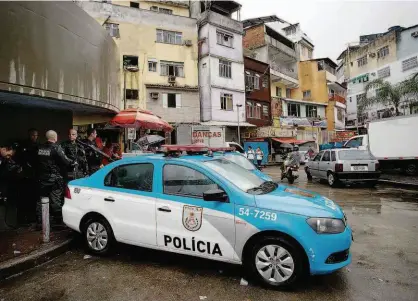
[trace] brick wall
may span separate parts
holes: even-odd
[[[246,29],[245,32],[243,39],[243,47],[246,48],[256,48],[261,46],[265,44],[264,28],[264,24]]]

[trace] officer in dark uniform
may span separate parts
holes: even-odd
[[[77,131],[74,129],[70,129],[69,134],[69,140],[65,141],[61,145],[66,156],[72,161],[79,163],[73,167],[69,167],[65,176],[65,182],[69,183],[68,182],[74,179],[80,178],[88,175],[88,166],[84,148],[77,143]]]
[[[73,166],[77,163],[71,160],[65,155],[61,146],[56,143],[58,138],[56,131],[49,130],[46,134],[47,142],[39,146],[38,154],[39,168],[40,193],[41,197],[49,197],[50,213],[54,220],[58,224],[62,222],[62,211],[64,187],[64,178],[63,176],[69,166]],[[41,225],[42,221],[42,208],[41,199],[38,199],[36,210],[38,229]]]
[[[102,155],[101,155],[93,149],[99,149],[96,143],[97,133],[95,129],[91,128],[90,127],[87,131],[87,138],[82,141],[84,143],[85,147],[84,147],[86,155],[88,165],[89,175],[93,174],[95,172],[100,169],[102,159]]]

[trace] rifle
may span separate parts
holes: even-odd
[[[106,158],[112,162],[116,161],[110,156],[105,153],[96,147],[95,146],[82,142],[79,138],[75,141],[78,143],[82,146],[84,147],[88,147],[98,154],[99,154]]]

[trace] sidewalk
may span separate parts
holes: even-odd
[[[67,251],[72,240],[73,235],[72,231],[65,227],[61,227],[60,229],[51,229],[50,243],[42,243],[42,235],[41,231],[36,231],[32,228],[27,228],[11,229],[0,232],[1,241],[0,246],[0,280],[4,279],[12,275],[20,273],[28,269],[45,262]]]
[[[416,188],[418,189],[418,176],[406,176],[402,174],[393,172],[394,173],[382,173],[382,174],[379,180],[379,184],[385,184],[405,187]]]

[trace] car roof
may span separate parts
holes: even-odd
[[[162,160],[160,161],[170,160],[191,161],[209,161],[214,159],[214,157],[212,157],[205,155],[181,155],[178,157],[169,156],[165,156],[162,154],[151,154],[149,155],[140,155],[131,157],[127,157],[117,161],[115,161],[119,163],[117,164],[129,163],[144,162],[157,161]],[[216,154],[216,157],[220,157],[221,155]]]

